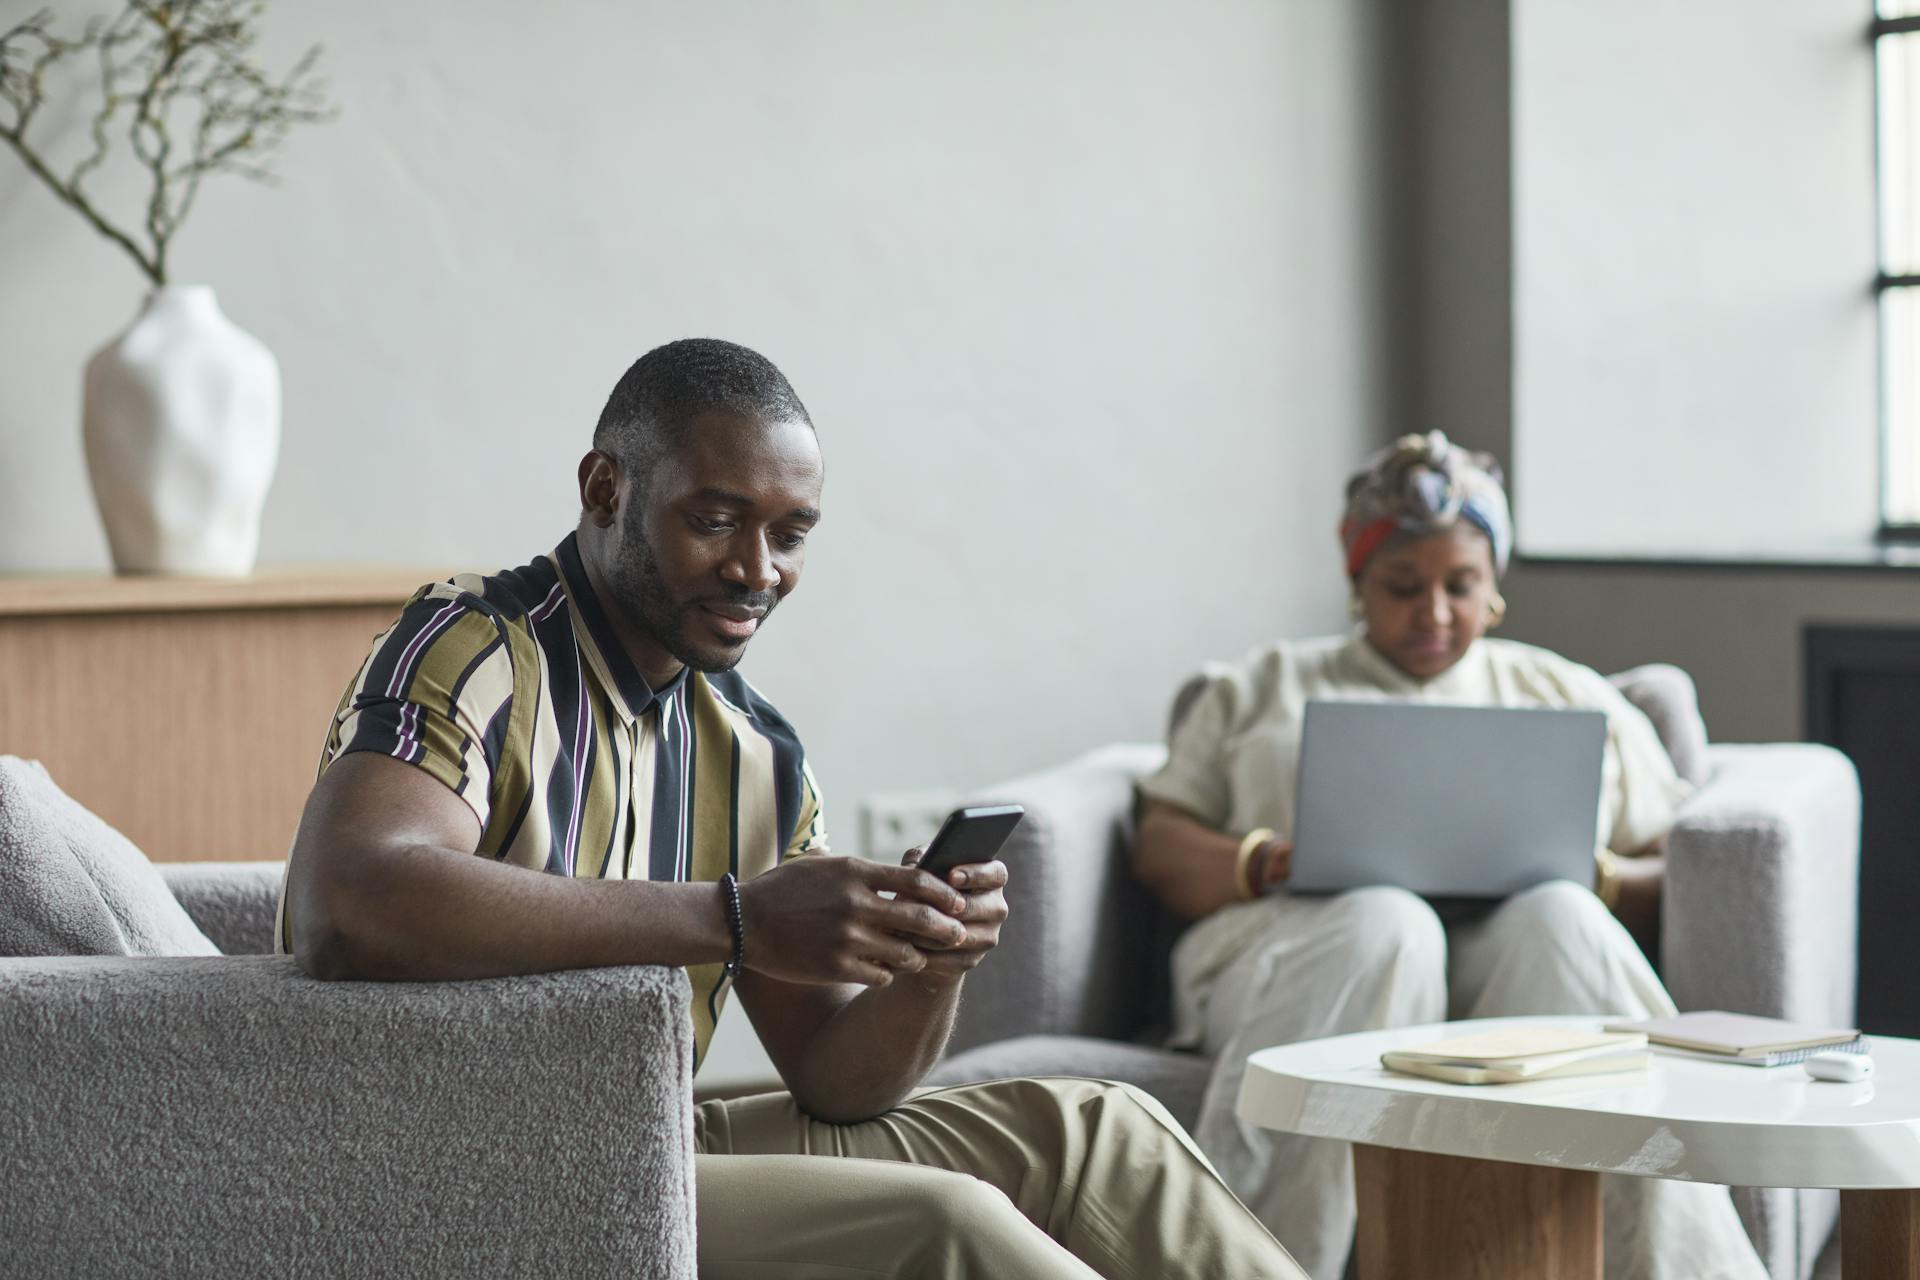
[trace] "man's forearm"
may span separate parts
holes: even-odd
[[[808,1046],[806,1058],[788,1082],[798,1104],[817,1119],[840,1123],[853,1123],[881,1114],[904,1100],[942,1055],[952,1029],[961,984],[958,978],[929,981],[905,974],[886,987],[867,988],[837,1011]]]
[[[375,851],[329,851],[325,877],[303,864],[297,848],[289,886],[294,951],[307,971],[321,977],[393,980],[453,980],[627,964],[689,965],[725,960],[732,950],[722,902],[714,885],[587,880],[535,872],[458,851],[419,846]]]

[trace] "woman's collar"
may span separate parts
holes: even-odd
[[[1484,651],[1485,638],[1477,638],[1456,662],[1435,676],[1424,678],[1415,677],[1405,672],[1377,650],[1367,638],[1365,624],[1361,623],[1352,630],[1347,646],[1358,666],[1388,692],[1414,694],[1444,691],[1447,686],[1478,666]]]

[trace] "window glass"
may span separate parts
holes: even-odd
[[[1877,46],[1879,113],[1878,137],[1881,256],[1882,271],[1890,275],[1920,274],[1920,190],[1920,170],[1913,162],[1916,119],[1920,119],[1920,77],[1914,76],[1914,60],[1920,53],[1920,33],[1883,36]],[[1920,7],[1920,0],[1909,1]]]
[[[1920,288],[1888,288],[1881,294],[1882,390],[1886,429],[1885,486],[1883,519],[1889,524],[1920,524],[1920,429],[1920,385],[1916,384],[1916,344],[1920,342]]]

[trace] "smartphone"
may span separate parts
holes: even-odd
[[[1018,804],[961,808],[950,813],[926,848],[918,867],[942,877],[955,867],[992,860],[1024,816],[1024,808]]]

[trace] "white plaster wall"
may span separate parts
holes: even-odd
[[[576,514],[573,473],[605,394],[628,361],[664,339],[706,333],[754,344],[783,366],[816,416],[829,466],[825,512],[802,587],[744,668],[795,721],[812,750],[843,847],[851,847],[858,798],[886,788],[988,783],[1116,738],[1153,736],[1181,673],[1270,636],[1337,627],[1343,595],[1331,534],[1343,472],[1384,430],[1372,353],[1378,328],[1375,6],[1325,0],[1165,3],[809,2],[476,4],[344,2],[272,9],[268,54],[281,60],[317,39],[344,116],[291,139],[279,189],[214,184],[178,245],[176,279],[215,284],[228,313],[277,351],[286,377],[286,441],[263,532],[263,562],[517,563],[557,542]],[[131,315],[143,290],[130,264],[0,156],[0,571],[88,570],[106,565],[77,436],[79,372],[88,352]],[[703,1078],[755,1072],[733,1028]],[[0,23],[35,6],[0,0]]]
[[[1736,552],[1760,548],[1799,549],[1863,542],[1878,524],[1872,69],[1865,0],[1631,0],[1603,5],[1513,0],[1514,452],[1520,547],[1524,552]]]

